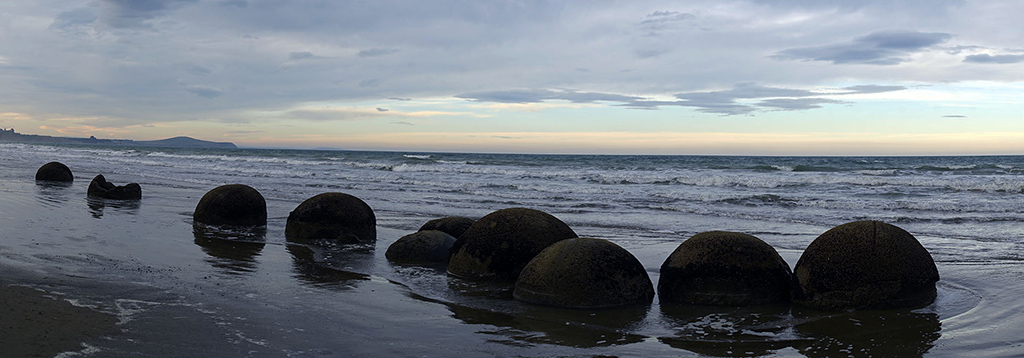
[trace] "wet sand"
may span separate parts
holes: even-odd
[[[102,335],[113,332],[117,321],[116,316],[84,307],[79,307],[48,292],[29,287],[14,285],[0,286],[0,344],[3,356],[16,357],[52,357],[62,352],[88,350],[87,342],[99,340]]]

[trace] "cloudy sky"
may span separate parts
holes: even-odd
[[[1024,154],[1024,1],[863,1],[791,0],[769,1],[427,1],[100,0],[80,1],[41,0],[0,2],[0,126],[31,134],[147,140],[183,135],[253,147],[331,148],[376,150],[550,153],[752,154],[776,155],[939,154]]]

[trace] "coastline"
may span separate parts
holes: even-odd
[[[3,347],[3,354],[13,357],[52,357],[64,352],[89,350],[88,342],[95,342],[104,334],[116,332],[117,318],[113,315],[101,312],[85,307],[77,306],[49,292],[19,284],[0,286],[0,347]]]

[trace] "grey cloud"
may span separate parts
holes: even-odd
[[[399,125],[412,126],[415,124],[409,122],[403,121],[397,121],[395,122],[391,122],[391,124]]]
[[[946,115],[942,117],[945,118],[967,118],[967,116],[961,115]]]
[[[205,86],[189,86],[184,89],[189,92],[197,95],[201,97],[210,99],[215,98],[221,96],[224,92],[221,90],[213,87]]]
[[[81,27],[90,26],[99,18],[92,9],[86,8],[79,8],[59,13],[49,27],[49,29],[66,31]]]
[[[963,62],[968,63],[991,64],[1011,64],[1024,62],[1024,55],[999,55],[977,54],[966,56]]]
[[[116,28],[150,28],[151,26],[145,22],[163,14],[167,11],[181,5],[198,2],[195,0],[102,0],[103,7],[106,10],[101,18],[107,25]]]
[[[313,58],[314,56],[315,55],[311,52],[306,51],[302,52],[291,52],[289,55],[289,60],[299,60]]]
[[[759,106],[766,107],[775,108],[783,110],[805,110],[822,108],[821,104],[832,104],[843,103],[842,101],[820,98],[776,98],[764,100],[758,103]]]
[[[387,98],[391,100],[404,101],[410,101],[413,99],[409,98],[406,98],[392,97]]]
[[[679,23],[693,20],[697,17],[692,14],[673,11],[656,11],[647,15],[639,24],[640,28],[648,32],[649,35],[657,35],[658,32],[676,28]]]
[[[382,82],[382,80],[378,79],[366,79],[368,80],[364,80],[359,83],[359,87],[366,88],[372,88],[380,86]]]
[[[517,103],[536,103],[548,100],[564,100],[576,103],[591,103],[599,101],[614,102],[631,102],[641,100],[641,97],[619,95],[603,93],[568,91],[534,90],[507,90],[505,91],[488,91],[468,93],[457,95],[454,97],[480,102]]]
[[[872,85],[859,85],[842,88],[842,89],[850,92],[840,94],[868,94],[890,92],[903,90],[908,89],[904,86],[894,86]]]
[[[388,48],[373,48],[371,49],[362,50],[357,53],[357,56],[362,57],[374,57],[383,56],[391,54],[398,52],[398,49]]]
[[[797,48],[782,50],[771,58],[782,60],[824,61],[836,64],[852,64],[895,65],[909,61],[908,56],[913,53],[919,52],[949,40],[953,36],[946,33],[930,33],[911,31],[887,31],[872,33],[849,42],[822,46]]]
[[[375,109],[379,112],[388,112],[389,110],[385,108],[379,107],[378,107]]]

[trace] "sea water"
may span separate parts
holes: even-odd
[[[119,331],[87,345],[95,356],[448,356],[654,355],[777,356],[1011,356],[1024,354],[1024,304],[1018,301],[1024,289],[1024,156],[936,157],[808,157],[540,155],[233,149],[194,149],[51,146],[0,143],[0,268],[0,283],[30,284],[122,317]],[[855,220],[882,220],[913,233],[936,260],[941,278],[937,303],[917,310],[821,313],[790,306],[743,308],[650,306],[594,311],[545,308],[513,301],[506,287],[463,281],[446,275],[443,268],[393,265],[382,257],[388,245],[431,219],[454,215],[476,218],[509,206],[543,210],[563,220],[581,236],[612,240],[638,257],[656,284],[661,263],[680,242],[701,231],[724,230],[752,234],[774,246],[792,266],[809,242],[831,227]],[[375,245],[321,251],[286,242],[283,233],[287,213],[307,198],[326,192],[344,192],[361,198],[377,213],[378,239]],[[200,197],[215,186],[236,183],[253,186],[269,201],[267,234],[260,243],[226,244],[204,239],[192,231],[191,213]],[[85,188],[97,173],[118,185],[137,181],[144,190],[139,203],[86,199]],[[32,180],[36,168],[51,160],[68,164],[77,179],[72,186],[39,185]]]

